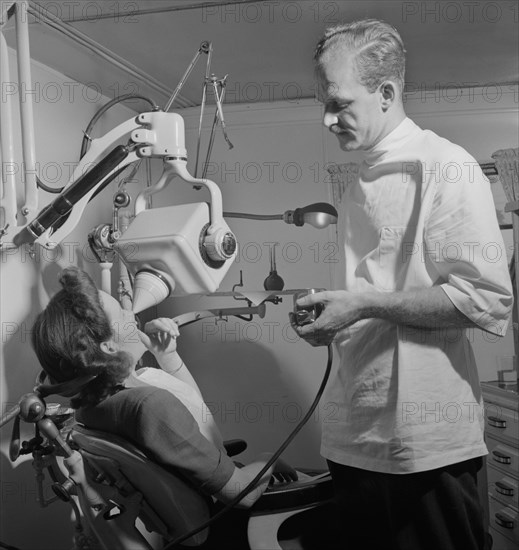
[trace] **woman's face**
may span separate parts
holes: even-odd
[[[113,333],[111,344],[112,344],[116,351],[123,351],[130,354],[136,364],[146,350],[146,349],[140,337],[140,332],[133,312],[122,309],[118,301],[110,295],[103,291],[99,291],[101,303],[110,323]]]

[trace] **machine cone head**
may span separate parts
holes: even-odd
[[[134,313],[138,313],[148,308],[160,303],[170,295],[171,289],[165,278],[155,271],[149,270],[143,270],[136,273],[133,291],[133,300],[132,309]]]

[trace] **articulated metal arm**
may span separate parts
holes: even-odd
[[[164,172],[159,182],[141,194],[136,201],[136,214],[144,210],[146,198],[165,187],[176,176],[189,183],[206,186],[210,193],[211,224],[207,232],[210,236],[223,226],[221,191],[211,180],[193,178],[187,170],[187,152],[185,146],[184,123],[182,117],[176,113],[150,112],[141,114],[119,125],[103,137],[93,140],[89,149],[77,166],[69,182],[58,197],[43,209],[27,226],[20,228],[13,238],[13,246],[17,247],[27,243],[37,243],[49,249],[55,248],[77,225],[89,201],[109,183],[125,167],[143,158],[156,158],[163,159],[165,164]],[[126,139],[128,145],[120,145]]]
[[[36,242],[49,249],[55,248],[77,225],[88,203],[92,197],[117,171],[138,160],[136,152],[130,148],[124,151],[116,146],[126,137],[129,138],[132,131],[140,127],[134,117],[118,126],[101,138],[93,140],[90,148],[78,164],[64,190],[48,207],[44,208],[28,226],[20,229],[13,239],[15,246],[19,246],[25,243]],[[50,225],[46,228],[41,222],[42,215]],[[72,190],[74,196],[72,200],[68,198]],[[110,154],[105,157],[106,152],[111,150]],[[60,225],[56,230],[54,225]],[[99,164],[103,165],[100,170]]]

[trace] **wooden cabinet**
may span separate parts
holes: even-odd
[[[519,546],[519,396],[517,392],[517,384],[507,386],[498,382],[483,382],[482,386],[485,408],[485,437],[489,453],[486,460],[487,471],[489,520],[489,529],[494,542],[492,550],[516,550]]]

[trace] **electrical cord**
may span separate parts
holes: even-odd
[[[249,493],[253,490],[264,474],[277,460],[306,423],[312,415],[321,397],[327,383],[331,370],[333,359],[333,354],[332,345],[328,344],[328,358],[324,376],[316,395],[309,409],[303,418],[286,439],[251,482],[230,502],[222,509],[208,520],[196,528],[172,541],[165,546],[162,550],[170,550],[176,547],[184,541],[203,530],[216,521],[231,509]]]
[[[110,108],[119,103],[131,99],[141,99],[148,102],[154,111],[159,110],[159,107],[150,99],[145,96],[134,94],[124,94],[126,95],[119,96],[113,99],[99,109],[90,121],[84,133],[80,154],[80,158],[81,160],[86,153],[88,148],[88,144],[91,139],[90,135],[96,123]]]
[[[57,194],[61,193],[64,189],[64,187],[54,188],[48,186],[42,182],[38,176],[36,176],[36,182],[37,186],[48,193]]]
[[[80,160],[86,154],[89,141],[91,140],[90,135],[94,126],[104,113],[105,113],[112,107],[118,103],[131,99],[141,99],[148,102],[154,111],[160,108],[150,99],[145,96],[133,94],[125,94],[127,95],[120,96],[112,100],[99,109],[89,123],[86,130],[85,129],[81,147]],[[57,188],[50,187],[42,182],[40,178],[36,175],[36,181],[37,187],[51,194],[60,194],[65,188],[65,186]]]

